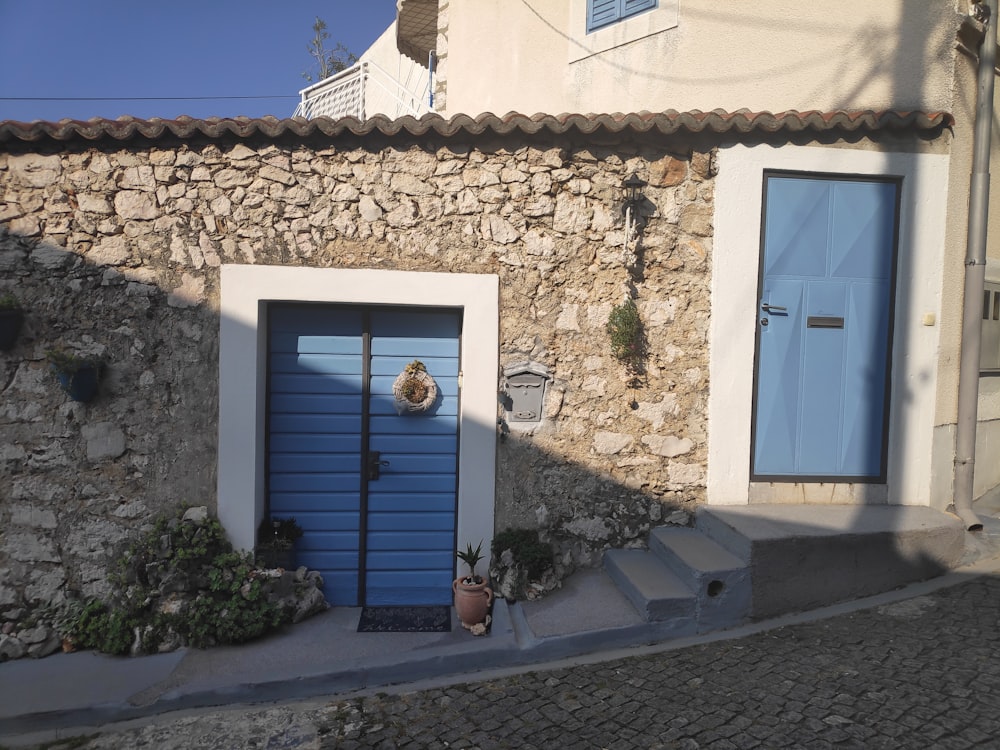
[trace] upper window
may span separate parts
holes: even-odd
[[[587,0],[587,33],[597,30],[648,10],[655,9],[658,4],[658,0]]]

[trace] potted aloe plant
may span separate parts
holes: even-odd
[[[0,350],[6,351],[12,349],[16,342],[24,317],[23,310],[18,299],[13,294],[7,293],[0,296]]]
[[[74,400],[80,402],[89,402],[96,394],[102,368],[102,364],[98,359],[78,355],[60,349],[48,351],[47,355],[51,368],[64,391]]]
[[[482,558],[482,541],[474,550],[469,542],[466,550],[457,550],[456,555],[468,566],[468,575],[457,578],[453,581],[454,606],[463,627],[474,632],[485,632],[485,624],[494,597],[493,592],[487,585],[487,580],[476,574],[475,567]]]

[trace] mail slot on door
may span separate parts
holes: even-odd
[[[503,372],[504,380],[502,389],[506,397],[503,401],[508,422],[540,422],[542,414],[546,384],[551,378],[546,367],[535,362],[523,362],[506,367]]]
[[[807,316],[807,328],[819,328],[844,329],[844,318],[833,316]]]

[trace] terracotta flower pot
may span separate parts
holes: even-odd
[[[485,578],[479,583],[468,584],[464,582],[465,578],[458,578],[453,581],[454,605],[463,628],[470,629],[473,625],[484,623],[494,596],[493,591],[488,587]]]

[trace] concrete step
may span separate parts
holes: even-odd
[[[704,534],[692,528],[673,526],[665,526],[653,529],[650,535],[649,545],[650,549],[660,555],[669,568],[681,578],[692,576],[700,583],[706,583],[716,578],[723,578],[733,571],[746,569],[746,562]]]
[[[694,528],[729,551],[745,563],[750,563],[753,546],[751,540],[738,529],[738,522],[723,509],[723,513],[716,513],[714,507],[702,506],[696,510]]]
[[[749,566],[741,559],[702,533],[690,527],[658,527],[650,533],[649,549],[660,557],[671,571],[688,584],[697,596],[699,630],[712,630],[735,625],[744,622],[750,614],[752,590]]]
[[[694,527],[748,562],[752,571],[752,617],[758,619],[815,608],[842,601],[888,591],[904,584],[940,575],[957,564],[964,550],[964,528],[959,520],[930,508],[918,506],[752,504],[740,506],[703,506],[698,509]]]
[[[696,622],[697,600],[695,595],[664,563],[656,554],[647,550],[608,550],[604,556],[604,566],[606,571],[644,619],[651,622],[682,618],[690,621],[690,633],[696,632]]]

